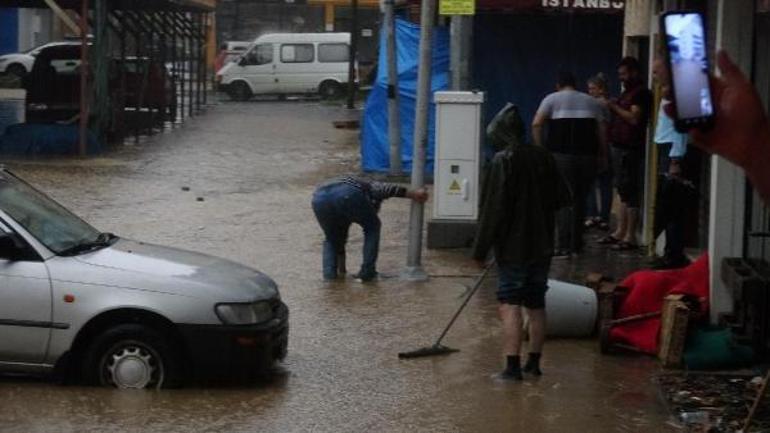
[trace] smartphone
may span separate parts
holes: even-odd
[[[690,11],[675,11],[663,14],[661,18],[661,27],[664,38],[666,60],[670,76],[671,92],[676,109],[675,128],[680,132],[686,132],[692,129],[707,129],[712,126],[714,119],[714,107],[709,79],[709,64],[704,17],[701,13]]]

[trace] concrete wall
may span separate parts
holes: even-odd
[[[24,51],[51,41],[52,37],[53,13],[48,9],[41,9],[25,8],[19,10],[18,47],[19,51]]]

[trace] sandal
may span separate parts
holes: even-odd
[[[619,242],[612,246],[610,250],[617,251],[631,251],[636,250],[640,247],[638,245],[630,243],[626,241],[619,241]]]
[[[612,245],[617,244],[622,241],[619,240],[621,239],[618,239],[611,235],[607,235],[607,236],[600,238],[597,242],[598,244],[603,245]]]

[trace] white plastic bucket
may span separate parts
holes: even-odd
[[[598,300],[595,291],[583,286],[552,280],[548,280],[549,289],[546,293],[547,335],[551,337],[588,337],[592,335],[595,329],[598,312]]]

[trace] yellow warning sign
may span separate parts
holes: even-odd
[[[475,15],[475,0],[439,0],[439,15]]]
[[[454,179],[449,188],[449,193],[452,194],[458,194],[461,192],[461,188],[460,185],[456,179]]]

